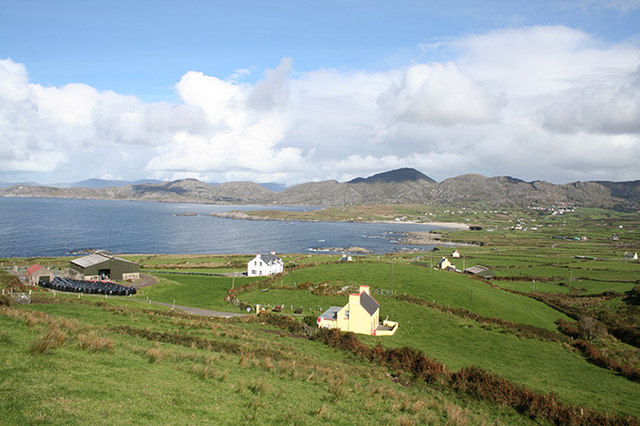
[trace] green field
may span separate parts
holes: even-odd
[[[640,250],[640,215],[599,209],[581,209],[558,216],[542,210],[478,207],[474,208],[409,205],[401,206],[358,206],[307,212],[278,212],[287,219],[388,220],[403,216],[410,220],[454,220],[483,226],[482,231],[443,231],[443,239],[472,245],[458,246],[462,258],[451,259],[459,269],[479,264],[491,268],[497,277],[489,281],[432,267],[454,249],[444,245],[436,252],[357,256],[354,262],[337,262],[339,255],[284,254],[286,273],[270,279],[177,274],[242,272],[252,255],[122,255],[154,272],[155,284],[140,288],[137,295],[126,299],[35,291],[31,305],[12,304],[9,295],[0,298],[0,406],[4,423],[87,423],[116,418],[118,423],[365,423],[417,424],[544,423],[496,403],[452,390],[444,385],[430,386],[409,374],[340,349],[333,349],[254,315],[232,320],[188,316],[147,302],[156,302],[238,313],[241,309],[224,301],[230,290],[244,304],[270,309],[280,304],[284,314],[311,321],[328,307],[346,305],[349,291],[368,284],[381,306],[380,317],[400,322],[396,335],[389,337],[358,336],[359,342],[388,349],[413,348],[455,372],[473,365],[536,392],[557,394],[560,401],[604,413],[637,416],[625,422],[640,422],[640,383],[632,378],[635,370],[640,376],[640,349],[633,336],[640,336],[640,262],[623,259],[624,253]],[[63,271],[69,258],[0,259],[0,266],[24,268],[35,262]],[[0,270],[0,283],[4,289],[23,287],[9,274]],[[587,339],[591,356],[577,349],[574,338]],[[519,327],[532,330],[532,334],[521,333]],[[560,330],[557,320],[569,325]],[[274,212],[255,212],[267,217]]]

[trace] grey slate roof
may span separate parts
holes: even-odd
[[[379,305],[377,301],[370,295],[363,291],[360,295],[360,303],[363,308],[370,314],[368,315],[372,315],[379,309]]]
[[[271,254],[261,254],[260,257],[266,264],[270,265],[275,263],[279,260],[280,260],[277,255]]]
[[[321,314],[319,318],[325,319],[334,320],[337,318],[337,314],[340,309],[342,309],[341,307],[337,307],[333,306],[329,308],[325,311],[325,312]]]

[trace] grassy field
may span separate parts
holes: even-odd
[[[277,281],[276,286],[292,287],[303,282],[321,283],[326,282],[332,285],[369,285],[373,288],[393,289],[396,294],[408,294],[449,306],[464,308],[485,316],[495,317],[549,329],[555,329],[554,321],[560,318],[564,319],[568,318],[540,302],[536,301],[524,296],[503,292],[469,276],[414,265],[373,262],[359,263],[350,263],[324,264],[293,271]],[[303,292],[288,293],[288,299],[279,297],[284,304],[304,305],[310,303]],[[272,303],[273,292],[253,296],[260,298],[254,303]]]
[[[196,307],[215,310],[229,310],[231,306],[223,300],[227,292],[234,285],[240,285],[257,280],[254,278],[211,277],[207,276],[172,274],[156,274],[160,281],[152,286],[143,288],[133,297],[140,300],[150,300],[168,303],[175,303],[179,305]]]
[[[597,410],[640,417],[640,382],[632,380],[634,370],[640,375],[640,349],[633,339],[640,334],[640,262],[625,260],[623,254],[640,250],[640,214],[585,208],[554,215],[552,210],[477,208],[408,205],[335,208],[322,211],[276,213],[286,219],[372,220],[455,221],[482,226],[481,231],[443,231],[442,239],[471,245],[457,247],[463,257],[452,259],[458,268],[484,264],[497,275],[490,281],[432,268],[441,257],[451,255],[452,247],[443,245],[435,252],[353,257],[355,262],[337,262],[338,255],[283,254],[287,273],[272,279],[185,275],[174,272],[242,272],[252,255],[122,255],[150,270],[159,270],[156,284],[141,288],[134,298],[120,299],[35,292],[33,304],[0,306],[0,404],[6,423],[86,423],[113,415],[122,423],[352,423],[433,424],[526,423],[532,420],[505,407],[416,381],[412,376],[273,327],[261,317],[227,320],[192,317],[144,303],[148,300],[222,311],[240,312],[224,300],[229,290],[255,283],[250,291],[239,291],[238,298],[247,305],[282,306],[285,314],[302,311],[298,319],[347,303],[348,292],[366,283],[382,306],[380,315],[401,323],[395,336],[383,338],[360,336],[359,340],[372,347],[381,343],[387,350],[409,347],[443,363],[454,372],[474,365],[533,391],[557,394],[561,401]],[[0,259],[0,267],[24,267],[36,262],[62,271],[70,258]],[[527,336],[500,322],[542,330]],[[19,285],[0,270],[0,282],[6,288]],[[589,352],[581,352],[573,339],[585,339]],[[259,216],[274,217],[275,212],[252,212]]]
[[[530,423],[528,419],[509,410],[418,385],[407,387],[393,381],[385,369],[320,344],[291,336],[253,322],[226,321],[199,318],[130,306],[115,300],[80,301],[72,297],[59,298],[55,304],[43,296],[38,304],[0,308],[0,349],[3,397],[0,401],[3,424],[47,423],[61,424],[76,423],[209,423],[220,424],[291,423],[295,424],[358,423],[480,423],[487,422]]]

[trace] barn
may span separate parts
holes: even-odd
[[[80,279],[87,280],[98,280],[107,279],[117,281],[139,279],[139,264],[120,258],[99,253],[95,253],[70,261],[70,268]]]
[[[26,277],[30,285],[36,285],[42,283],[51,282],[55,277],[53,273],[48,269],[38,264],[35,264],[26,270]]]

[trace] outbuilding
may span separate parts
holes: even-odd
[[[464,273],[483,277],[484,278],[490,278],[495,277],[495,273],[490,269],[486,267],[480,265],[476,265],[468,268],[464,270]]]
[[[140,270],[138,264],[121,258],[99,253],[95,253],[70,261],[70,269],[83,280],[103,280],[105,279],[118,281],[139,279],[139,274]]]
[[[42,266],[38,264],[34,264],[26,270],[26,277],[30,285],[37,285],[40,283],[52,282],[55,277],[53,273],[49,269]]]

